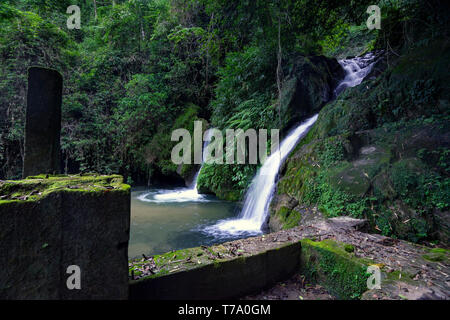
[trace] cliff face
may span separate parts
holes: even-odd
[[[404,52],[396,61],[382,62],[376,67],[377,73],[358,86],[347,90],[335,101],[325,106],[320,112],[318,120],[314,127],[287,160],[282,171],[277,193],[271,207],[270,227],[274,230],[295,226],[299,224],[313,206],[329,217],[344,215],[369,219],[372,231],[413,241],[428,240],[438,240],[447,244],[449,240],[449,209],[450,189],[449,172],[450,164],[448,158],[450,144],[449,125],[449,84],[448,66],[450,62],[450,47],[447,41],[437,41],[426,46]]]
[[[126,299],[128,295],[128,247],[130,216],[130,195],[129,186],[122,183],[122,176],[95,176],[39,176],[17,181],[0,181],[0,264],[3,268],[0,272],[0,299]],[[74,265],[80,268],[80,289],[68,290],[67,281],[73,272],[67,273],[68,267]]]
[[[333,98],[333,91],[339,81],[343,79],[346,74],[336,59],[323,56],[296,56],[290,57],[289,62],[285,68],[286,78],[283,84],[281,99],[282,129],[286,129],[299,122],[304,120],[306,117],[319,112],[323,106]]]

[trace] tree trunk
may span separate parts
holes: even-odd
[[[97,19],[97,7],[96,0],[93,0],[94,11],[95,19],[96,21]]]

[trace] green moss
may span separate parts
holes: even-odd
[[[290,208],[285,207],[281,207],[277,213],[282,220],[285,221],[290,214],[292,210],[288,209]]]
[[[285,213],[281,212],[280,214],[283,215],[284,213],[285,217],[282,221],[284,222],[283,229],[287,229],[292,228],[299,225],[299,223],[301,219],[301,213],[295,210],[290,210],[287,208],[283,207],[282,210],[283,208],[286,212]]]
[[[220,199],[230,201],[238,201],[242,199],[245,193],[245,192],[256,172],[256,166],[252,165],[222,164],[224,165],[214,164],[204,164],[197,180],[199,193],[213,193]]]
[[[153,166],[152,170],[156,169],[166,176],[175,177],[179,178],[181,176],[183,179],[188,180],[192,177],[194,172],[198,169],[198,165],[193,164],[189,165],[185,164],[181,168],[171,161],[171,152],[176,143],[170,140],[172,130],[183,128],[190,132],[192,141],[193,142],[194,137],[193,133],[195,121],[201,121],[203,130],[206,130],[208,126],[206,120],[199,118],[198,113],[201,108],[191,103],[187,103],[183,108],[171,127],[167,126],[160,126],[157,132],[153,135],[151,140],[145,147],[146,153],[145,158],[151,159]],[[148,163],[142,163],[142,169],[147,171]],[[192,149],[194,145],[192,142]]]
[[[434,248],[430,250],[429,253],[423,255],[422,257],[426,260],[432,262],[441,262],[448,261],[448,250],[441,248]]]
[[[218,198],[223,200],[236,202],[240,200],[241,198],[241,191],[237,190],[231,190],[233,191],[223,192],[218,194]]]
[[[442,212],[448,210],[450,195],[450,181],[447,177],[449,171],[448,148],[439,143],[444,139],[435,139],[436,143],[429,143],[426,137],[440,137],[448,134],[448,117],[435,115],[429,117],[388,122],[384,119],[380,121],[380,127],[370,130],[372,123],[360,113],[367,111],[361,109],[364,104],[358,103],[362,98],[361,88],[353,88],[339,97],[339,99],[323,108],[316,124],[287,160],[284,172],[277,189],[278,194],[287,195],[306,205],[315,206],[327,217],[344,215],[368,219],[373,232],[380,232],[384,235],[416,242],[434,237],[442,237],[441,242],[446,243],[445,232],[435,232],[443,227],[433,222],[436,209]],[[375,149],[362,155],[362,147]],[[352,125],[357,130],[367,130],[363,133],[352,133]],[[286,224],[286,220],[279,216],[283,228]],[[367,87],[375,85],[368,82]]]
[[[94,195],[98,195],[110,192],[129,192],[131,187],[127,184],[123,184],[123,178],[118,175],[103,176],[95,174],[83,175],[41,175],[25,178],[27,179],[11,181],[11,180],[0,182],[0,204],[4,204],[12,202],[27,202],[39,200],[54,192],[79,192],[90,193]]]
[[[159,255],[152,256],[155,266],[154,273],[143,277],[148,279],[155,278],[168,274],[175,271],[183,271],[197,268],[212,263],[218,263],[221,261],[218,257],[226,253],[224,246],[217,245],[219,246],[210,247],[206,248],[198,247],[183,249],[166,253]],[[130,273],[132,270],[137,271],[142,270],[142,268],[147,262],[143,258],[139,259],[134,259],[129,261],[130,265]]]
[[[367,280],[369,276],[367,272],[367,266],[372,263],[366,259],[357,258],[351,253],[347,252],[345,244],[329,240],[317,242],[307,239],[302,240],[301,265],[301,273],[311,280],[322,285],[339,298],[342,299],[358,299],[367,289]]]
[[[345,251],[350,253],[354,252],[355,249],[353,245],[349,244],[345,244],[344,247]]]
[[[382,281],[382,285],[387,285],[391,283],[395,283],[399,281],[407,283],[412,285],[417,286],[417,284],[416,280],[413,280],[415,276],[415,275],[405,271],[398,270],[394,270],[394,271],[387,273],[383,273],[384,277]]]

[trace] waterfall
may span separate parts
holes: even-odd
[[[251,221],[251,224],[261,227],[265,220],[267,210],[272,198],[273,192],[275,188],[277,175],[279,170],[285,159],[301,138],[306,135],[310,127],[314,124],[317,119],[318,115],[315,115],[290,132],[280,145],[279,150],[266,159],[263,165],[260,169],[258,173],[254,178],[246,196],[244,205],[240,217],[241,219]]]
[[[233,236],[240,235],[252,235],[262,233],[262,228],[267,219],[270,205],[276,185],[278,172],[285,159],[289,154],[301,138],[305,136],[308,131],[318,118],[318,114],[307,120],[291,131],[288,135],[282,142],[278,151],[270,156],[259,170],[253,180],[245,196],[243,208],[238,218],[234,219],[223,220],[214,225],[205,228],[204,232],[220,237],[229,235]],[[367,53],[365,56],[348,59],[340,60],[339,63],[344,69],[346,74],[344,79],[339,83],[334,92],[336,97],[348,87],[358,86],[371,71],[375,62],[374,61],[379,55],[372,53]]]
[[[346,74],[344,79],[340,82],[334,91],[335,98],[341,93],[348,87],[354,87],[360,84],[363,80],[372,70],[374,62],[378,55],[373,52],[369,52],[363,56],[340,60],[338,61],[344,70]]]
[[[220,221],[215,225],[206,227],[204,232],[219,235],[257,234],[261,232],[261,228],[267,217],[268,207],[270,204],[276,184],[276,180],[278,173],[280,167],[293,148],[294,148],[300,138],[304,136],[317,119],[318,115],[315,115],[290,132],[280,145],[279,150],[268,157],[254,178],[246,194],[242,211],[237,219],[224,220]]]
[[[161,190],[156,193],[154,192],[150,192],[143,194],[138,197],[139,200],[146,202],[166,203],[169,202],[206,202],[210,201],[203,195],[198,193],[197,187],[198,181],[198,177],[203,167],[203,165],[206,159],[206,149],[211,139],[212,134],[212,130],[207,130],[203,146],[202,163],[200,169],[197,171],[189,188],[181,188],[177,190]]]

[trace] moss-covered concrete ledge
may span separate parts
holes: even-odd
[[[300,270],[309,280],[320,284],[326,288],[331,294],[340,299],[344,299],[348,300],[360,298],[363,293],[367,290],[367,280],[369,276],[367,272],[367,267],[373,263],[369,260],[356,257],[350,253],[355,249],[352,245],[347,244],[328,239],[318,242],[305,238],[302,242],[301,265]]]
[[[219,299],[240,297],[263,290],[275,281],[280,281],[294,273],[304,274],[310,281],[318,283],[339,299],[450,299],[450,290],[448,282],[450,253],[447,249],[430,248],[378,235],[365,233],[357,230],[364,230],[365,221],[346,217],[323,219],[316,217],[310,224],[261,236],[226,243],[210,247],[201,247],[176,251],[162,255],[130,261],[130,299]],[[371,265],[379,266],[381,273],[381,289],[368,290],[367,285],[368,274],[367,267]]]
[[[393,300],[412,299],[450,299],[450,289],[448,279],[450,269],[449,260],[450,254],[447,249],[429,248],[404,241],[378,235],[365,233],[357,230],[364,230],[368,221],[342,217],[338,218],[312,220],[310,224],[284,231],[292,237],[305,239],[302,243],[301,266],[299,271],[313,281],[317,281],[340,299],[386,299]],[[375,265],[381,269],[381,289],[367,290],[367,279],[370,275],[366,273],[368,265]]]
[[[106,176],[89,174],[68,176],[61,175],[55,176],[41,175],[18,181],[0,181],[0,264],[2,268],[0,272],[0,298],[5,299],[126,299],[128,295],[127,259],[130,221],[130,186],[124,184],[121,176],[116,175]],[[66,272],[69,265],[78,265],[81,270],[81,289],[68,290],[66,283],[69,276]]]
[[[37,201],[44,198],[52,193],[64,191],[69,192],[85,192],[101,194],[112,191],[129,193],[130,186],[123,183],[123,176],[115,175],[104,176],[95,174],[85,174],[83,175],[45,175],[31,176],[21,180],[8,180],[4,181],[0,180],[0,205],[5,203],[16,202]]]
[[[130,283],[130,299],[187,299],[191,300],[202,299],[226,299],[239,297],[270,286],[278,281],[287,279],[298,270],[300,251],[300,242],[296,241],[277,242],[272,239],[267,242],[264,236],[250,242],[245,242],[240,240],[210,247],[200,247],[182,250],[156,256],[130,261],[130,272],[132,279]]]

